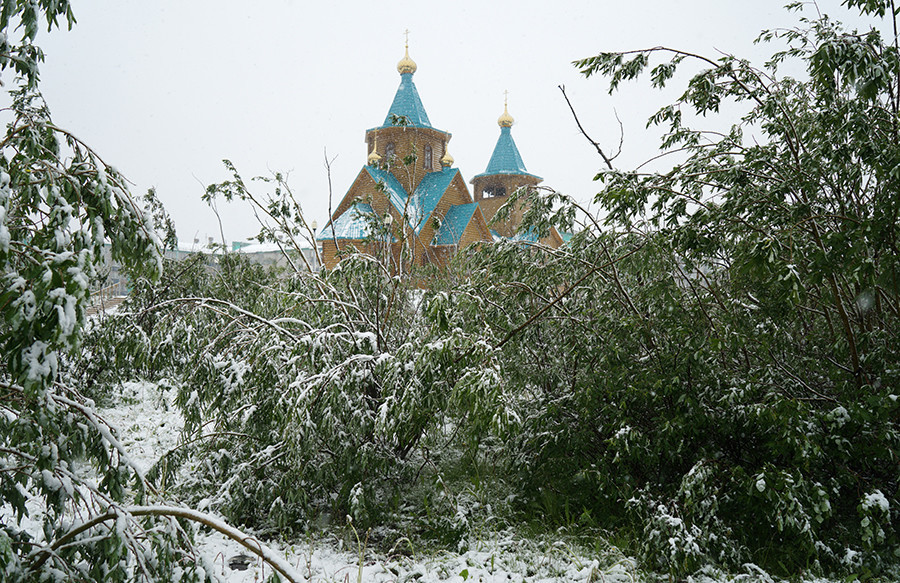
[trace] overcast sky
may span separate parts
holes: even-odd
[[[72,30],[37,37],[46,54],[41,84],[56,123],[78,135],[133,182],[136,195],[153,186],[175,221],[181,241],[220,236],[215,214],[199,199],[206,185],[228,178],[220,160],[230,158],[246,178],[276,170],[285,171],[309,218],[327,222],[328,188],[323,162],[325,150],[333,158],[332,179],[336,206],[365,162],[364,130],[382,124],[400,80],[395,64],[403,56],[404,30],[409,29],[410,54],[419,67],[414,79],[433,126],[454,134],[449,149],[466,181],[485,169],[499,132],[496,120],[503,110],[503,90],[509,90],[509,110],[516,120],[513,134],[528,170],[556,189],[588,202],[598,188],[592,180],[602,161],[579,133],[557,86],[564,84],[590,134],[613,151],[620,140],[616,111],[624,126],[624,149],[616,164],[627,169],[656,153],[657,137],[644,129],[646,118],[673,96],[651,90],[647,81],[632,84],[610,97],[603,78],[581,78],[570,62],[599,52],[668,45],[715,57],[724,52],[747,56],[759,63],[772,49],[751,44],[761,29],[797,26],[799,15],[782,10],[783,0],[486,1],[424,2],[406,1],[302,2],[298,0],[75,0],[76,25]],[[258,232],[248,208],[233,205],[220,207],[226,240],[245,240]],[[844,21],[857,21],[833,0],[821,0],[818,8]]]

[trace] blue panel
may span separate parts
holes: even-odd
[[[366,166],[365,169],[374,182],[383,185],[384,193],[398,214],[405,217],[408,225],[418,236],[430,219],[432,214],[459,170],[454,168],[444,168],[440,171],[426,173],[411,197],[407,193],[395,176],[390,172],[374,166]],[[368,235],[356,236],[363,232],[363,224],[358,221],[352,222],[351,217],[367,213],[374,214],[369,204],[358,202],[333,222],[337,237],[349,239],[364,238]],[[332,228],[330,223],[316,240],[332,240]]]
[[[410,202],[407,214],[410,225],[418,235],[426,224],[429,218],[446,191],[454,177],[458,174],[459,170],[454,168],[444,168],[440,171],[426,173],[417,187]]]
[[[373,166],[366,166],[365,169],[376,183],[384,185],[384,191],[394,208],[402,215],[407,204],[408,194],[400,183],[392,173],[386,170]]]
[[[454,245],[458,244],[465,229],[470,222],[478,206],[477,202],[468,204],[451,206],[441,222],[441,225],[431,243],[431,245]]]

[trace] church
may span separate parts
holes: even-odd
[[[527,171],[511,132],[514,121],[504,103],[504,111],[498,120],[500,135],[485,171],[472,178],[474,199],[447,148],[452,134],[432,126],[413,80],[417,65],[410,57],[407,43],[405,57],[399,62],[400,84],[382,125],[366,131],[367,160],[317,239],[321,246],[324,266],[331,269],[339,262],[342,253],[356,251],[367,253],[390,261],[395,271],[404,273],[421,266],[444,267],[458,251],[472,244],[488,243],[503,239],[560,247],[563,241],[555,230],[539,241],[533,233],[518,231],[525,208],[520,204],[505,221],[490,222],[496,212],[518,188],[537,186],[543,179]]]

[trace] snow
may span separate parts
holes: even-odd
[[[367,583],[411,582],[428,583],[514,583],[597,582],[620,583],[656,580],[638,569],[636,561],[599,538],[591,548],[582,547],[563,536],[520,535],[512,529],[501,531],[479,531],[463,543],[463,550],[417,548],[407,539],[399,539],[387,554],[375,553],[363,544],[347,544],[343,537],[326,534],[306,535],[301,540],[283,541],[259,540],[250,533],[244,533],[213,515],[175,506],[142,506],[128,509],[134,517],[161,512],[177,513],[194,521],[194,535],[201,562],[216,580],[226,583],[255,583],[266,580],[274,573],[273,564],[297,581],[321,583],[356,581]],[[127,457],[135,468],[144,473],[164,454],[177,446],[183,420],[173,404],[174,390],[165,390],[152,383],[135,382],[123,384],[114,406],[95,411],[89,422],[95,425],[100,417],[119,430],[104,437]],[[686,580],[695,583],[718,583],[728,581],[775,581],[756,565],[746,564],[746,574],[725,573],[708,566]],[[30,515],[21,524],[42,541],[41,510],[29,500]],[[884,495],[877,490],[864,497],[862,506],[886,511],[890,508]],[[39,476],[49,488],[71,488],[59,475],[45,471]],[[682,520],[659,507],[661,518],[671,527],[682,527]],[[231,560],[241,554],[249,558],[246,570],[230,567]],[[845,561],[852,563],[857,560],[856,551],[848,549]],[[8,519],[9,507],[0,506],[0,520]],[[200,521],[213,528],[199,528]],[[47,457],[54,458],[56,453],[48,450]]]
[[[128,452],[135,465],[145,474],[161,456],[177,446],[183,422],[173,403],[173,392],[162,392],[155,384],[143,382],[125,382],[122,387],[118,406],[101,410],[100,414],[112,427],[117,427],[121,444]]]
[[[50,490],[54,491],[62,489],[62,483],[53,473],[46,469],[41,471],[42,479],[44,486]]]
[[[9,253],[10,233],[6,225],[6,209],[4,206],[0,206],[0,252],[5,253]]]
[[[501,533],[495,538],[476,541],[474,547],[463,553],[442,552],[427,556],[417,556],[414,549],[408,548],[408,542],[398,542],[397,552],[413,552],[412,557],[398,554],[388,557],[380,556],[364,548],[347,548],[328,539],[308,539],[298,544],[276,547],[284,556],[286,562],[308,582],[356,581],[359,576],[364,583],[389,583],[404,581],[461,583],[465,581],[489,583],[521,583],[527,580],[542,583],[604,581],[611,583],[640,581],[635,561],[622,556],[615,557],[609,565],[601,566],[599,561],[580,556],[566,545],[529,545]],[[230,583],[252,583],[263,580],[272,573],[272,568],[253,556],[246,571],[233,570],[228,566],[231,558],[247,552],[240,544],[217,532],[197,534],[197,543],[214,566],[213,576]]]
[[[875,492],[865,495],[862,501],[862,507],[867,510],[869,509],[876,508],[886,514],[889,512],[890,506],[889,502],[882,492],[878,490],[873,491]]]
[[[850,417],[849,413],[846,408],[842,406],[838,406],[829,413],[829,417],[835,422],[837,426],[842,426],[850,421]]]
[[[628,436],[632,429],[631,427],[626,425],[618,430],[614,435],[614,439],[621,439]]]
[[[77,302],[76,298],[66,293],[65,288],[56,288],[48,293],[48,299],[54,302],[57,313],[60,332],[61,336],[66,337],[70,336],[74,333],[77,322],[76,309]]]
[[[630,582],[640,579],[634,560],[617,553],[602,566],[597,559],[584,556],[567,544],[517,538],[512,532],[500,532],[467,541],[468,550],[459,553],[446,551],[421,556],[406,542],[400,541],[391,556],[381,556],[366,548],[345,547],[343,542],[325,535],[306,537],[301,541],[279,542],[266,541],[268,557],[305,582],[356,581],[360,574],[364,583],[382,583],[417,580],[421,583],[450,582],[518,583],[526,580],[542,583],[580,581]],[[133,465],[145,474],[161,456],[177,446],[183,421],[173,403],[174,391],[166,391],[150,382],[123,383],[116,405],[98,411],[98,415],[118,429],[119,446],[125,449]],[[206,564],[213,565],[213,577],[228,583],[253,583],[264,580],[273,573],[273,568],[238,542],[221,532],[235,529],[216,517],[204,514],[205,519],[212,521],[218,530],[196,529],[195,536],[198,548]],[[229,568],[229,560],[240,554],[252,556],[248,568],[242,571]],[[249,541],[259,542],[250,535]],[[358,340],[372,341],[367,337]]]
[[[87,290],[89,287],[89,283],[88,279],[80,267],[71,267],[67,269],[67,273],[71,276],[72,280],[83,290]]]
[[[36,298],[33,292],[29,289],[27,289],[14,302],[14,306],[20,309],[22,314],[26,321],[30,321],[33,320],[37,312],[37,307]],[[17,279],[15,283],[19,283]]]
[[[372,351],[377,351],[377,339],[376,335],[372,332],[354,331],[353,335],[356,340],[357,345],[361,347],[366,343],[368,343]]]
[[[29,348],[24,351],[24,360],[28,362],[28,371],[27,378],[31,381],[36,381],[48,376],[55,370],[56,361],[54,352],[47,353],[47,344],[41,341],[35,341]]]
[[[241,254],[270,253],[273,252],[283,252],[283,247],[276,243],[268,242],[266,243],[257,243],[246,245],[238,249],[237,252]]]

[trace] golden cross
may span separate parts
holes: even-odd
[[[508,90],[504,90],[504,102],[505,108],[508,104]]]
[[[405,44],[406,48],[408,48],[409,32],[410,32],[409,29],[406,29],[405,31],[405,35],[406,39]]]

